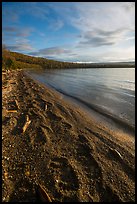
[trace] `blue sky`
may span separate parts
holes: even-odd
[[[2,42],[9,50],[33,56],[45,57],[46,58],[64,61],[85,62],[102,62],[125,61],[135,61],[135,2],[2,2]]]

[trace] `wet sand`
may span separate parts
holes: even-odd
[[[77,106],[62,98],[59,94],[28,77],[23,71],[9,71],[2,74],[2,202],[42,202],[41,195],[39,192],[39,186],[43,186],[50,200],[54,202],[107,202],[135,202],[135,156],[134,141],[131,136],[113,131],[104,126],[97,124],[83,111]]]

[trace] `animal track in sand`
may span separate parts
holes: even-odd
[[[62,128],[66,131],[66,130],[70,130],[72,127],[72,125],[71,124],[66,122],[62,122],[61,125]]]
[[[102,191],[100,192],[102,192],[100,196],[101,196],[101,201],[100,199],[101,202],[105,201],[110,202],[122,202],[122,200],[121,199],[115,191],[116,190],[112,189],[112,187],[106,184],[105,185],[104,187],[103,185]]]
[[[29,135],[30,141],[33,147],[36,145],[37,145],[41,146],[42,144],[42,146],[49,143],[50,141],[49,137],[48,136],[47,130],[43,127],[42,128],[41,126],[37,128],[36,131],[31,132],[31,135]]]
[[[80,143],[78,146],[77,151],[77,155],[80,162],[85,169],[87,176],[90,180],[89,192],[91,197],[93,200],[93,202],[101,202],[105,201],[112,202],[120,201],[119,197],[116,194],[111,188],[105,184],[103,184],[103,177],[101,168],[96,160],[92,155],[94,150],[91,146],[87,139],[84,135],[78,135]]]
[[[87,138],[83,135],[78,135],[78,139],[79,141],[77,149],[77,156],[81,158],[83,158],[84,156],[85,160],[85,161],[90,160],[91,157],[94,157],[92,156],[93,148],[90,144]]]
[[[84,135],[79,135],[79,141],[76,151],[77,149],[77,157],[78,161],[79,161],[86,172],[86,174],[90,181],[89,192],[94,201],[94,199],[99,201],[98,189],[102,186],[102,171],[93,155],[92,156],[94,149],[93,151],[93,147],[90,144],[87,139]]]
[[[38,129],[37,127],[37,132],[36,136],[35,141],[36,142],[44,144],[48,142],[49,140],[48,136],[47,138],[47,133],[45,129],[41,127],[39,127]]]
[[[67,158],[63,157],[55,157],[50,161],[49,168],[52,174],[55,184],[56,190],[64,196],[66,196],[66,195],[71,197],[72,192],[72,190],[74,194],[74,190],[76,193],[79,188],[79,183],[77,175],[71,164],[69,162]]]
[[[78,135],[79,141],[83,143],[87,143],[88,145],[89,142],[87,138],[83,135]]]
[[[123,170],[128,176],[128,177],[134,181],[135,175],[135,171],[125,160],[117,150],[113,148],[109,147],[108,154],[108,158],[111,160],[115,160],[115,162],[119,162],[120,166]]]
[[[26,90],[26,84],[20,77],[18,85],[19,90],[24,91],[22,90]],[[27,88],[28,88],[28,87],[27,86]]]
[[[48,116],[49,119],[57,122],[61,121],[62,118],[53,113],[49,110],[49,111],[46,112]]]
[[[2,118],[2,123],[3,125],[7,125],[10,120],[10,117],[6,117],[8,116]]]
[[[35,193],[36,195],[35,190],[35,185],[33,183],[26,179],[20,179],[15,185],[14,189],[12,193],[9,198],[9,201],[7,202],[35,202],[36,198],[34,197],[36,197]]]
[[[20,114],[18,119],[17,120],[17,124],[13,130],[12,133],[16,135],[17,134],[21,134],[22,133],[22,129],[26,120],[26,115],[24,114]]]
[[[69,111],[61,105],[57,103],[56,105],[57,107],[61,112],[62,113],[64,114],[62,115],[68,116],[66,117],[72,118],[72,117]]]
[[[45,99],[36,97],[35,97],[34,101],[35,99],[35,104],[33,104],[34,106],[43,110],[44,111],[48,111],[46,110],[51,111],[52,110],[53,104],[49,102],[48,103]]]

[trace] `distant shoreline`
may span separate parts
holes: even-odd
[[[34,57],[27,55],[15,52],[12,52],[5,49],[3,49],[2,52],[2,70],[11,69],[28,69],[32,68],[33,69],[54,69],[54,68],[58,69],[62,69],[67,68],[67,69],[74,68],[126,68],[124,67],[130,68],[134,68],[135,66],[135,62],[121,62],[95,63],[85,63],[67,62],[59,61],[55,60],[51,60],[46,58],[38,57]]]

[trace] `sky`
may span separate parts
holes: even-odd
[[[75,62],[98,62],[135,61],[135,2],[2,2],[2,42],[9,50],[29,55],[62,61]]]

